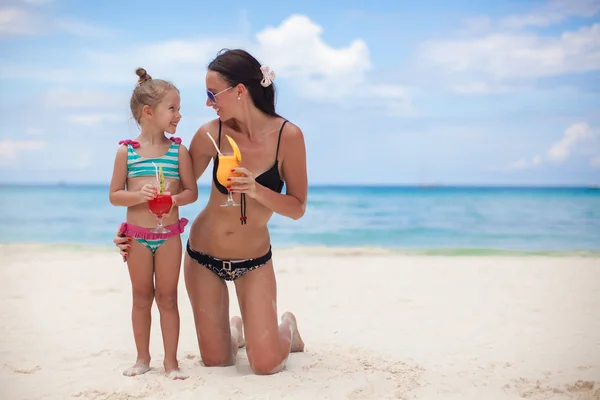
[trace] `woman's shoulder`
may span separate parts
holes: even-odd
[[[214,137],[218,136],[219,124],[219,118],[215,118],[215,119],[209,121],[201,125],[196,132],[194,136],[195,137],[200,136],[205,137],[207,133],[207,132],[213,137]]]
[[[207,122],[200,126],[194,135],[190,144],[190,150],[196,153],[208,153],[211,151],[208,149],[214,149],[213,145],[208,137],[209,135],[215,142],[218,138],[219,124],[219,119],[217,118]]]
[[[282,121],[285,125],[282,126],[281,136],[281,140],[287,140],[285,141],[293,140],[291,141],[298,140],[303,140],[303,133],[300,127],[295,124],[287,119],[283,118]]]

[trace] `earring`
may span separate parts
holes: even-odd
[[[240,100],[242,99],[238,96],[238,98],[236,99]]]

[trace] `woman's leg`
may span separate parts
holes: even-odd
[[[132,310],[132,321],[134,337],[137,351],[137,359],[134,365],[122,373],[127,376],[134,376],[142,374],[149,370],[150,359],[149,348],[151,320],[151,310],[154,298],[154,278],[153,280],[154,269],[152,252],[146,247],[134,239],[130,243],[131,247],[128,252],[127,262],[132,286],[132,295],[133,299]]]
[[[165,374],[172,379],[186,379],[188,376],[180,372],[177,357],[177,352],[180,330],[180,317],[178,307],[178,283],[180,274],[182,247],[180,235],[178,235],[170,238],[157,249],[155,253],[155,269],[156,291],[155,298],[160,314],[160,318],[164,349],[165,353],[164,362]]]
[[[304,352],[304,344],[299,333],[295,316],[291,313],[287,312],[282,315],[282,323],[278,325],[277,316],[276,293],[276,281],[271,260],[267,264],[247,273],[235,281],[244,327],[245,340],[249,362],[252,369],[256,374],[273,374],[282,370],[290,352]]]
[[[193,312],[200,351],[204,366],[228,366],[234,364],[237,351],[243,344],[241,321],[238,317],[229,321],[229,296],[227,287],[225,282],[210,270],[191,259],[187,252],[184,256],[184,271],[186,287]]]

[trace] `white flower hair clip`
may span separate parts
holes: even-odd
[[[261,79],[261,84],[263,87],[267,87],[271,85],[273,80],[275,79],[275,75],[274,71],[271,71],[269,66],[264,65],[260,67],[263,77],[262,81]]]

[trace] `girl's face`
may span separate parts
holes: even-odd
[[[169,90],[158,105],[157,105],[153,111],[152,116],[153,123],[161,130],[170,134],[175,134],[179,122],[182,117],[180,113],[180,94],[175,90]]]

